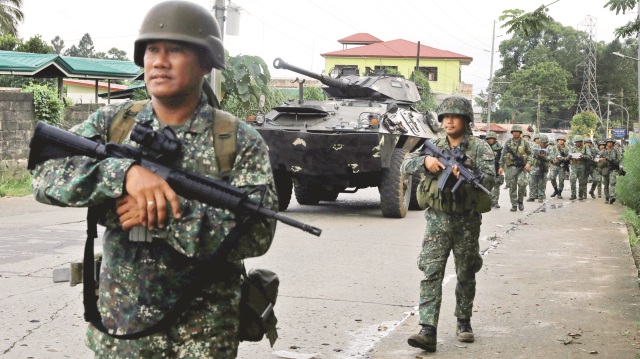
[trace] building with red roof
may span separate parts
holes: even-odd
[[[394,69],[407,78],[411,77],[418,61],[419,70],[424,73],[430,81],[431,91],[437,94],[461,94],[471,98],[472,86],[461,82],[461,66],[471,64],[472,57],[446,50],[439,49],[402,39],[383,41],[367,33],[359,33],[337,40],[344,46],[341,50],[321,54],[325,59],[325,71],[330,74],[332,70],[349,69],[351,72],[362,76],[386,68]],[[348,45],[356,45],[349,49]]]

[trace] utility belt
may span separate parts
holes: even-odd
[[[423,208],[428,208],[448,214],[458,214],[462,215],[474,213],[484,213],[491,210],[492,202],[491,196],[481,191],[475,189],[470,185],[465,183],[460,186],[455,193],[451,193],[451,186],[446,186],[441,192],[438,188],[438,177],[428,172],[418,185],[417,192],[417,198],[419,205]]]

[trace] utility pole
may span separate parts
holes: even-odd
[[[539,86],[537,87],[538,91],[537,112],[537,133],[540,133],[540,129],[541,123],[540,115],[541,97],[541,87]]]
[[[637,61],[638,77],[638,101],[639,99],[638,106],[638,127],[640,130],[640,60]],[[637,55],[638,59],[640,59],[640,32],[639,30],[637,37],[638,43],[637,41],[638,46]],[[637,8],[637,21],[640,22],[640,1],[638,1]]]
[[[220,32],[220,39],[223,43],[225,25],[224,27],[225,17],[225,7],[224,0],[216,0],[214,5],[215,17],[218,23],[219,28]],[[220,96],[221,92],[221,77],[220,70],[216,69],[212,69],[211,74],[211,80],[210,84],[213,89],[216,96]]]
[[[487,108],[487,124],[485,129],[485,133],[488,133],[490,130],[491,117],[492,103],[492,98],[493,76],[493,66],[494,54],[495,32],[495,26],[496,22],[494,19],[493,26],[493,32],[491,50],[490,73],[488,93]]]
[[[609,130],[609,119],[610,107],[611,95],[609,92],[607,95],[607,118],[605,132],[605,136],[604,134],[605,139],[608,138]]]

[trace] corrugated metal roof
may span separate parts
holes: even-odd
[[[0,51],[0,74],[40,77],[60,77],[94,79],[132,79],[136,77],[141,73],[141,69],[131,61],[124,61],[60,56],[55,54],[39,54],[5,51]]]
[[[401,39],[394,40],[366,45],[348,49],[320,54],[324,57],[371,57],[394,58],[415,58],[417,54],[417,43]],[[420,44],[420,58],[429,59],[450,59],[459,60],[464,64],[469,64],[473,59],[472,57],[445,50],[438,49]]]

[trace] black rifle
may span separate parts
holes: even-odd
[[[512,147],[511,146],[507,146],[507,151],[512,155],[514,159],[514,163],[515,167],[519,168],[521,172],[524,169],[525,165],[525,161],[523,157],[519,155],[514,152]]]
[[[442,150],[428,140],[424,142],[420,155],[423,156],[430,155],[438,159],[445,167],[438,181],[438,189],[443,192],[448,179],[452,173],[452,167],[457,166],[460,176],[458,180],[451,190],[453,194],[464,181],[470,184],[475,188],[483,191],[490,196],[491,192],[480,183],[483,177],[482,173],[474,173],[462,164],[467,160],[467,156],[462,151],[455,149]]]
[[[158,153],[164,151],[148,150],[144,146],[136,147],[111,143],[103,144],[41,122],[37,124],[30,144],[29,169],[33,169],[38,164],[49,159],[73,156],[85,156],[95,158],[100,160],[108,158],[126,158],[136,160],[138,164],[163,178],[177,194],[187,199],[195,200],[215,207],[248,214],[256,214],[264,218],[271,218],[320,237],[321,229],[312,226],[282,215],[248,198],[248,193],[223,181],[218,180],[193,172],[171,167],[160,163]],[[132,133],[132,140],[135,132],[142,132],[143,136],[150,136],[159,147],[174,150],[172,139],[160,141],[156,141],[155,137],[163,138],[162,134],[145,130],[144,126],[137,124]]]

